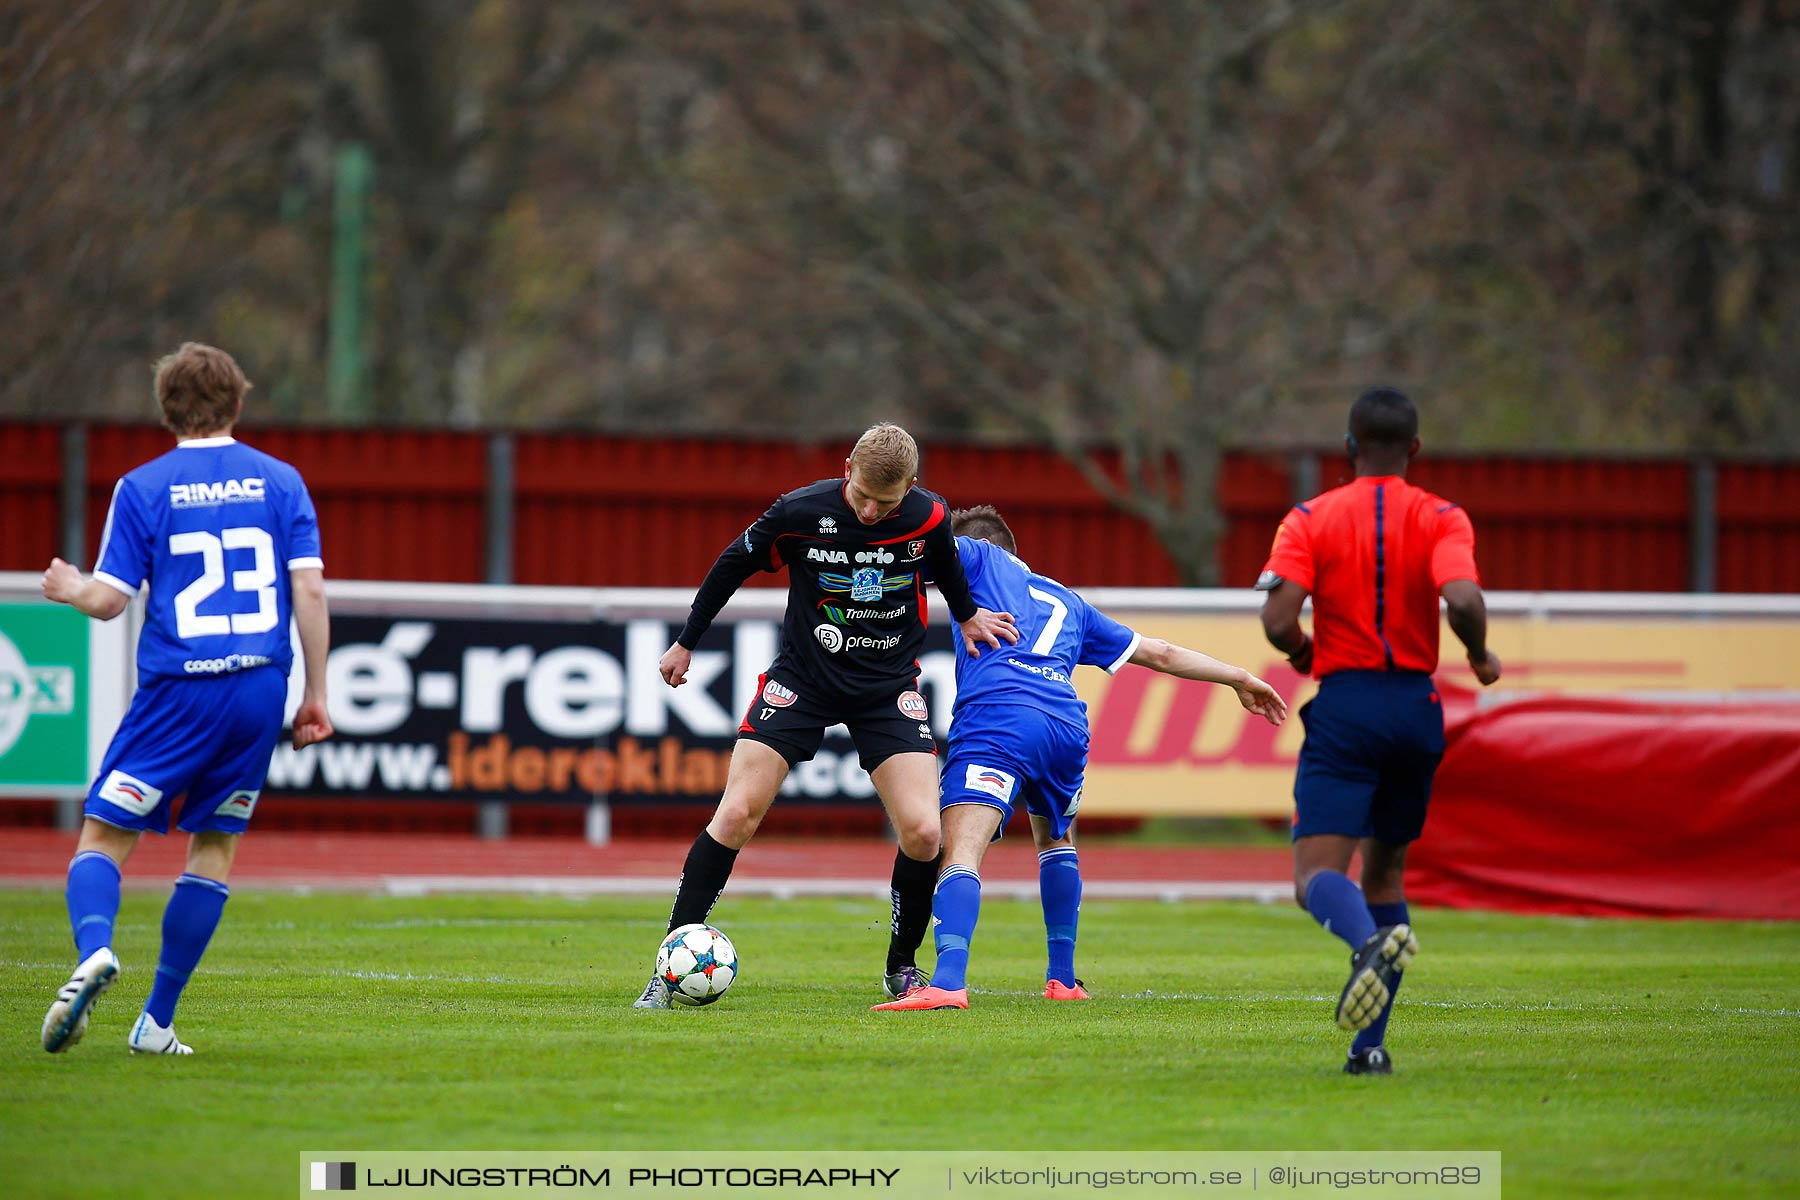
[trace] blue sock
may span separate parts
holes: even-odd
[[[1360,889],[1340,871],[1320,871],[1311,880],[1305,894],[1306,908],[1325,929],[1344,940],[1355,951],[1374,934],[1376,928]]]
[[[976,871],[966,866],[953,865],[940,874],[933,900],[933,915],[936,923],[934,939],[937,957],[933,970],[932,985],[950,991],[965,989],[970,943],[978,920],[980,905],[980,880]]]
[[[1074,847],[1059,847],[1039,853],[1040,873],[1040,895],[1046,929],[1048,957],[1046,980],[1055,980],[1072,987],[1075,983],[1074,958],[1082,885],[1077,852]]]
[[[225,884],[193,874],[183,874],[178,879],[165,911],[162,929],[162,948],[150,996],[144,1010],[160,1025],[166,1027],[172,1023],[174,1010],[188,979],[200,960],[220,919],[229,891]]]
[[[121,872],[119,866],[104,853],[90,850],[78,853],[69,864],[66,900],[78,958],[81,962],[100,948],[110,946],[121,893]]]
[[[1351,1050],[1352,1055],[1384,1044],[1385,1033],[1398,989],[1405,976],[1401,975],[1395,979],[1387,1004],[1376,1021],[1356,1035]],[[1405,901],[1392,904],[1371,904],[1367,906],[1372,919],[1379,928],[1402,923],[1410,923],[1408,907]]]

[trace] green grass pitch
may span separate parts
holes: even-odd
[[[968,1013],[874,1014],[887,908],[878,900],[726,900],[714,917],[743,955],[741,980],[712,1008],[659,1013],[630,1010],[662,928],[667,901],[496,897],[404,898],[238,892],[176,1019],[192,1059],[131,1058],[123,1040],[153,975],[162,897],[128,892],[114,942],[126,969],[80,1045],[57,1057],[41,1051],[39,1022],[73,959],[60,894],[0,891],[4,1025],[0,1174],[7,1196],[290,1196],[301,1149],[889,1149],[1502,1150],[1507,1196],[1800,1195],[1800,925],[1540,919],[1430,911],[1417,914],[1423,953],[1408,977],[1388,1040],[1398,1066],[1391,1079],[1341,1075],[1345,1038],[1330,1021],[1347,954],[1297,909],[1239,904],[1088,903],[1077,966],[1098,998],[1084,1005],[1042,1001],[1042,922],[1035,903],[989,902],[976,939]]]

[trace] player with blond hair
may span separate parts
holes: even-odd
[[[688,621],[658,666],[672,688],[684,684],[695,647],[729,597],[756,571],[789,570],[789,593],[781,645],[741,723],[722,799],[686,857],[667,928],[704,922],[726,885],[739,851],[750,841],[792,766],[814,757],[829,726],[845,723],[899,838],[891,889],[893,912],[883,991],[893,998],[930,982],[914,961],[927,924],[940,847],[936,750],[926,701],[917,688],[917,663],[926,625],[924,579],[934,579],[959,626],[966,654],[1017,641],[1011,615],[976,606],[958,558],[946,501],[917,485],[918,449],[906,430],[885,422],[866,430],[845,462],[843,475],[787,492],[723,551],[696,594]],[[667,982],[653,973],[635,1007],[662,1009],[672,1005]]]

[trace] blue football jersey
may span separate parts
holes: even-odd
[[[292,466],[228,437],[189,440],[127,474],[116,484],[93,576],[130,596],[147,584],[146,614],[137,652],[140,681],[173,677],[214,676],[271,664],[285,673],[292,667],[290,569],[323,567],[315,509],[299,473]]]
[[[1032,572],[1026,563],[994,544],[959,536],[956,545],[976,603],[990,610],[1012,613],[1020,636],[1018,643],[996,650],[984,647],[979,658],[971,658],[955,636],[957,693],[950,736],[955,739],[955,715],[971,705],[1004,704],[1028,706],[1086,728],[1086,706],[1077,696],[1070,676],[1077,664],[1098,666],[1113,674],[1127,662],[1139,643],[1138,634],[1089,605],[1080,595],[1053,579]]]

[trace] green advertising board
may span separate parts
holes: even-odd
[[[88,745],[89,673],[89,621],[81,612],[59,605],[0,602],[0,788],[84,788],[89,781]]]

